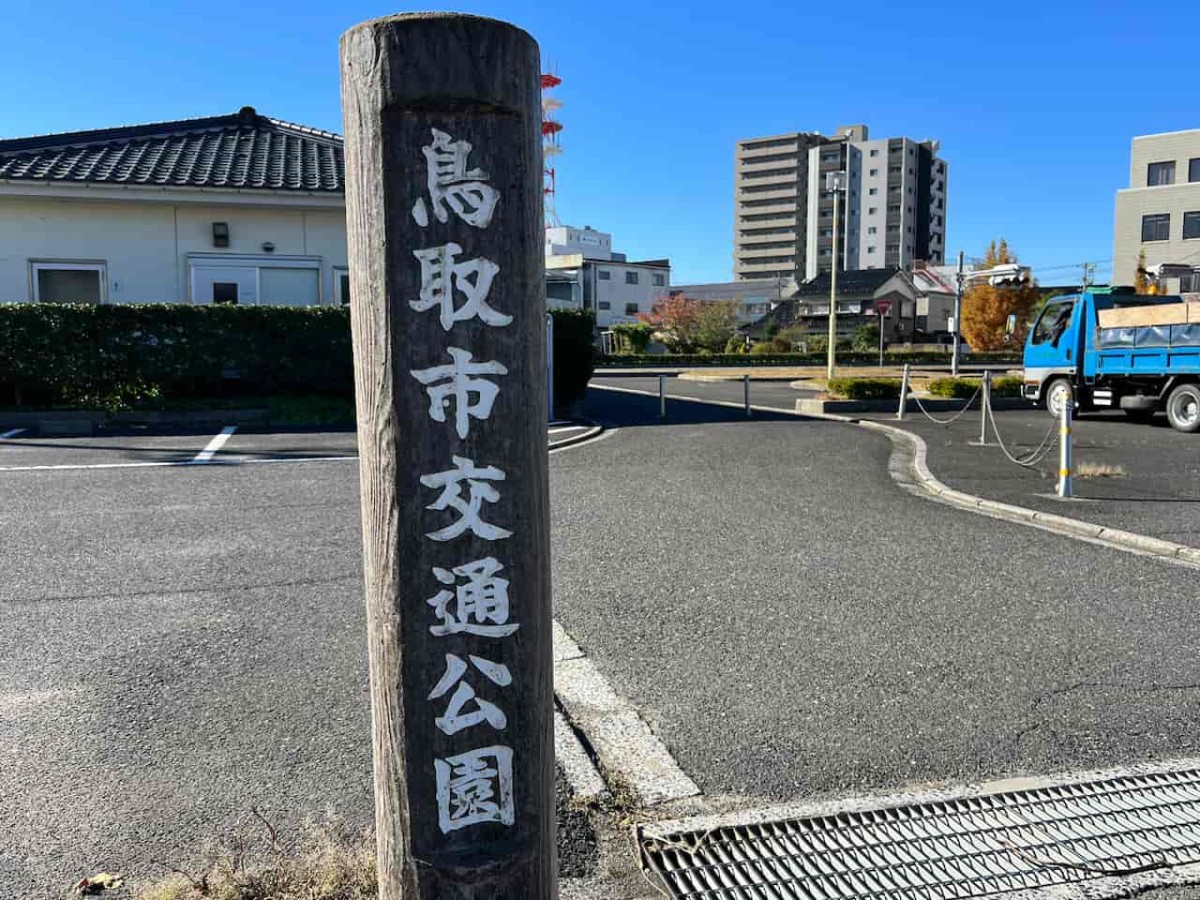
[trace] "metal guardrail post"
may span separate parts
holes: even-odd
[[[749,374],[743,374],[743,382],[744,404],[746,416],[750,417],[752,414],[750,402],[750,378]]]
[[[985,370],[981,390],[981,418],[979,446],[987,446],[987,423],[991,408],[991,370]]]
[[[903,368],[899,404],[897,415],[897,420],[903,420],[905,415],[910,373],[910,364],[904,364]]]
[[[1064,399],[1061,417],[1060,440],[1060,457],[1059,476],[1057,493],[1060,498],[1073,498],[1073,471],[1072,434],[1073,390],[1068,390]]]
[[[658,376],[659,382],[660,419],[666,420],[666,406],[665,383],[666,376],[661,374]]]

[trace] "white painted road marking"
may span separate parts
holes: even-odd
[[[194,459],[169,461],[81,464],[36,465],[18,466],[0,466],[0,472],[27,471],[53,471],[76,470],[142,468],[192,467],[206,463]],[[301,457],[286,457],[255,459],[239,459],[230,461],[228,465],[247,465],[281,463],[301,463],[358,460],[358,455],[340,455],[336,456]]]
[[[228,440],[237,431],[237,426],[227,426],[207,444],[203,450],[191,461],[195,464],[204,464],[210,462],[215,455]]]
[[[215,437],[195,458],[185,460],[103,463],[44,464],[0,466],[0,472],[33,471],[56,471],[186,467],[209,464],[213,456],[236,430],[236,426],[230,426]],[[242,456],[236,456],[221,460],[223,465],[241,465],[325,462],[358,460],[358,454],[302,457],[246,458]],[[614,431],[599,433],[596,437],[556,450],[554,446],[549,447],[551,453],[603,439]],[[0,434],[0,441],[21,434],[27,429],[17,429]]]

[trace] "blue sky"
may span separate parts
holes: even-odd
[[[1103,280],[1111,254],[1114,192],[1127,183],[1129,144],[1133,135],[1200,127],[1192,38],[1200,25],[1200,4],[1178,0],[1136,4],[1088,0],[1049,0],[980,5],[963,2],[737,3],[609,0],[589,3],[469,2],[404,7],[363,0],[213,3],[168,1],[108,3],[50,0],[17,4],[6,13],[7,46],[0,58],[0,136],[14,136],[232,112],[249,103],[267,115],[341,132],[336,42],[341,32],[363,19],[416,8],[455,9],[507,19],[529,30],[564,80],[558,210],[563,222],[611,231],[617,248],[634,258],[671,257],[676,284],[731,278],[733,153],[736,138],[800,130],[831,132],[840,124],[866,122],[874,137],[939,138],[949,166],[948,251],[980,255],[989,238],[1003,236],[1044,283],[1070,282],[1079,270],[1053,267],[1098,260]]]

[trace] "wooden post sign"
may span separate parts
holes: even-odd
[[[413,14],[371,20],[347,31],[341,41],[349,250],[371,691],[380,895],[383,900],[538,899],[556,896],[545,330],[539,49],[530,35],[504,22],[456,14]]]

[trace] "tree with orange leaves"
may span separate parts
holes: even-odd
[[[993,285],[984,280],[980,280],[963,293],[961,334],[972,349],[980,351],[1003,350],[1013,346],[1023,346],[1032,317],[1040,304],[1041,296],[1035,284]],[[982,266],[984,270],[1000,265],[1017,263],[1017,256],[1009,248],[1006,241],[1002,237],[998,242],[994,240],[988,246]],[[1008,317],[1016,314],[1016,326],[1011,336],[1006,341]]]

